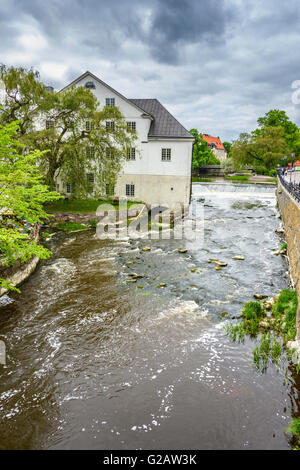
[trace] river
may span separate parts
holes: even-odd
[[[283,244],[275,230],[281,223],[276,207],[275,190],[271,185],[193,184],[192,212],[198,204],[204,205],[205,235],[203,247],[189,240],[98,240],[92,230],[67,234],[58,232],[47,245],[53,252],[52,258],[40,263],[36,271],[22,287],[22,294],[9,294],[0,298],[0,337],[7,345],[7,366],[0,366],[0,412],[1,420],[0,449],[290,449],[290,442],[284,432],[292,416],[299,414],[299,382],[284,384],[284,367],[277,372],[272,366],[263,374],[256,371],[252,364],[254,341],[248,340],[244,344],[232,343],[224,333],[223,326],[230,319],[238,316],[244,303],[253,299],[253,293],[272,295],[289,285],[287,261],[282,257],[271,254]],[[228,263],[227,267],[217,272],[208,258],[217,258]],[[127,284],[131,272],[143,275],[137,283]],[[244,255],[245,261],[231,260],[234,255]],[[150,252],[140,250],[146,245],[152,247]],[[186,248],[188,253],[178,254],[179,248]],[[222,318],[222,312],[228,312],[228,318]],[[159,283],[166,283],[166,287],[158,288]]]

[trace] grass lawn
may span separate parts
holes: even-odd
[[[230,176],[226,176],[226,179],[233,181],[248,181],[249,177],[250,176],[244,175],[234,175]]]
[[[192,182],[214,182],[214,179],[212,178],[199,177],[197,176],[192,176]]]
[[[115,202],[105,199],[93,199],[89,198],[87,199],[82,199],[78,200],[74,199],[67,200],[63,199],[52,202],[45,205],[45,210],[49,212],[79,213],[86,213],[95,212],[100,205],[105,204],[109,204],[115,208],[115,209],[119,209],[119,203]],[[127,209],[138,202],[133,201],[127,201]],[[120,207],[123,209],[123,206]]]

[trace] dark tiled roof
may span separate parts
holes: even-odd
[[[130,99],[131,102],[149,114],[154,118],[151,124],[149,132],[148,137],[162,137],[185,138],[193,138],[193,136],[171,115],[162,105],[157,99]]]

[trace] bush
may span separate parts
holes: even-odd
[[[264,316],[264,313],[262,307],[260,303],[255,301],[250,301],[246,303],[245,303],[244,307],[242,311],[242,315],[244,316],[246,320],[257,319],[258,319]]]
[[[86,229],[86,226],[78,223],[69,222],[67,223],[58,223],[56,227],[60,230],[67,231],[82,230]]]
[[[90,221],[90,225],[92,228],[96,228],[97,226],[97,220],[95,219],[93,219]]]
[[[287,429],[286,432],[291,434],[295,436],[300,442],[300,418],[294,418]]]
[[[255,173],[261,175],[268,175],[269,173],[269,171],[266,167],[262,166],[255,166],[254,169]]]
[[[285,323],[284,332],[286,341],[294,340],[296,336],[296,316],[298,304],[297,294],[295,290],[284,289],[280,294],[278,299],[273,307],[272,312],[276,319],[280,319],[285,315],[284,322]]]
[[[233,173],[234,171],[234,164],[232,159],[230,158],[228,158],[221,162],[221,167],[225,175],[226,174]]]

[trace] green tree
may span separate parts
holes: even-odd
[[[118,107],[109,107],[105,106],[99,111],[99,103],[91,91],[81,87],[72,87],[60,92],[46,91],[44,86],[39,81],[39,76],[36,71],[2,67],[1,76],[6,92],[2,110],[0,114],[0,122],[4,123],[9,122],[17,117],[20,121],[19,140],[25,144],[27,149],[50,150],[43,154],[39,164],[48,185],[53,186],[57,175],[61,176],[64,182],[72,183],[72,193],[76,196],[84,196],[91,190],[90,183],[87,178],[87,173],[93,173],[95,179],[94,186],[95,194],[103,194],[106,183],[114,185],[127,155],[128,148],[133,146],[136,136],[135,132],[127,129],[127,125]],[[112,123],[107,127],[106,122]]]
[[[39,73],[33,69],[27,70],[21,67],[7,67],[1,64],[0,69],[0,79],[5,93],[0,98],[0,104],[1,108],[0,113],[0,124],[4,125],[14,121],[18,120],[19,124],[17,132],[18,136],[23,135],[34,130],[35,124],[41,113],[45,110],[50,109],[49,96],[46,91],[45,87],[39,80]]]
[[[231,154],[232,144],[229,142],[225,142],[227,141],[223,142],[223,145],[227,153],[227,158],[231,158]]]
[[[290,120],[285,111],[281,110],[274,109],[269,111],[262,117],[258,118],[259,129],[257,130],[258,134],[261,130],[264,130],[268,127],[281,127],[283,130],[283,136],[289,148],[289,152],[300,153],[300,131],[297,125]]]
[[[276,166],[282,159],[289,149],[284,137],[284,131],[280,126],[276,127],[267,126],[259,132],[245,133],[240,134],[240,138],[233,142],[232,151],[232,156],[235,168],[246,165],[261,166],[270,170]]]
[[[198,129],[192,129],[189,131],[195,139],[193,150],[193,158],[192,165],[194,169],[208,165],[217,165],[221,162],[215,156],[213,152],[206,141],[202,138],[202,134],[199,134]]]
[[[24,148],[15,138],[20,131],[19,122],[13,122],[4,126],[0,126],[0,204],[1,210],[0,243],[1,265],[8,266],[13,264],[18,260],[25,262],[34,255],[43,259],[50,256],[51,252],[37,243],[35,239],[30,239],[24,228],[27,223],[34,225],[49,217],[42,206],[46,202],[55,200],[61,197],[58,193],[50,191],[42,182],[42,177],[37,166],[37,162],[42,156],[40,151],[23,152]],[[0,287],[11,288],[6,281],[0,278]]]

